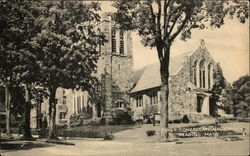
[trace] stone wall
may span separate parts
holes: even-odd
[[[190,70],[189,66],[185,65],[177,74],[170,77],[169,82],[169,90],[170,88],[169,97],[169,114],[170,120],[174,120],[182,118],[183,114],[191,109],[193,109],[189,107],[189,101],[188,96],[191,96],[188,94],[187,96],[186,93],[188,92],[187,83],[188,83],[190,78],[189,75],[189,70]],[[186,65],[186,62],[185,63]]]

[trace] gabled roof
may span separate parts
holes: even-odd
[[[132,93],[147,89],[161,86],[160,70],[160,66],[159,62],[146,66],[146,67],[138,81],[134,81],[137,82],[135,86],[130,92],[131,93]],[[180,55],[173,57],[170,58],[170,60],[169,71],[170,75],[176,75],[178,72],[183,66],[182,67],[182,62],[185,56],[190,56],[192,52],[187,52]]]

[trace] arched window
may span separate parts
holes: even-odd
[[[116,29],[114,28],[112,28],[111,33],[111,43],[112,49],[112,53],[116,53]]]
[[[124,35],[123,31],[120,31],[120,54],[123,55],[124,55]]]
[[[205,60],[201,60],[199,66],[199,74],[200,84],[200,88],[205,88],[205,83],[206,79],[205,74]]]
[[[196,74],[197,70],[196,65],[197,67],[197,61],[195,61],[193,65],[193,81],[195,86],[197,86],[197,75]]]
[[[208,89],[211,89],[211,64],[209,64],[208,67]]]

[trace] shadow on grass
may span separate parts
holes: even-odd
[[[15,140],[11,140],[1,139],[0,142],[1,150],[28,150],[34,148],[39,148],[50,147],[54,145],[48,144],[32,141],[25,141]]]

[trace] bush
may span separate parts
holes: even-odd
[[[75,128],[77,129],[61,129],[57,130],[57,136],[68,137],[79,137],[94,138],[103,138],[105,136],[105,132],[103,132],[97,129],[90,130],[79,128]]]
[[[147,136],[151,136],[155,135],[155,132],[157,131],[153,130],[150,130],[146,131]]]
[[[129,109],[117,109],[113,111],[113,116],[112,114],[113,121],[114,122],[109,124],[128,124],[133,123],[133,122],[132,118],[133,114],[131,110],[132,109],[127,108]]]
[[[107,134],[109,133],[105,134],[104,139],[105,140],[113,140],[114,138],[114,137],[111,133]]]
[[[188,119],[187,115],[184,115],[182,119],[182,123],[189,123],[189,117]]]
[[[146,123],[151,123],[151,118],[153,118],[154,114],[158,112],[158,106],[156,105],[149,105],[151,106],[146,106],[145,110],[144,108],[143,111],[143,118],[145,122],[146,120]]]
[[[82,126],[84,122],[85,119],[91,119],[92,115],[91,113],[84,108],[82,113],[78,114],[75,114],[71,115],[70,120],[70,126],[75,127]]]

